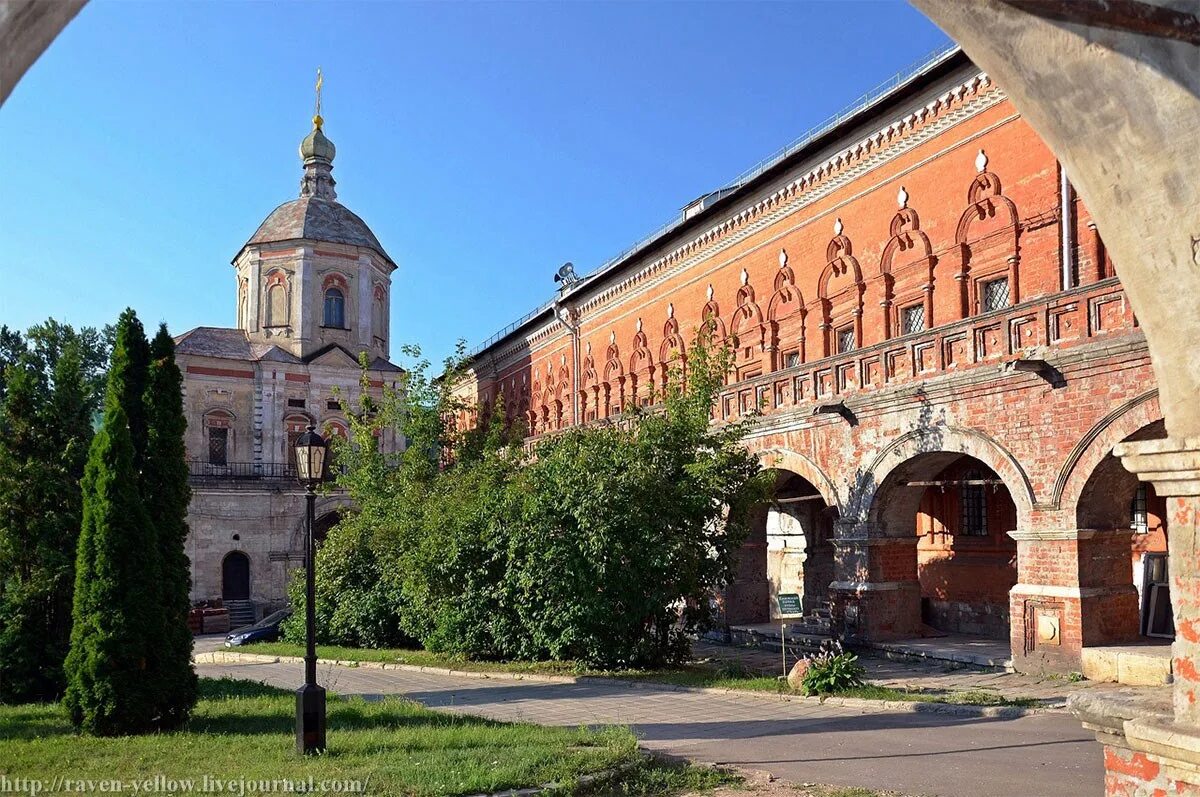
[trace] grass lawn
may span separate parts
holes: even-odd
[[[625,728],[569,729],[506,723],[434,712],[410,701],[394,698],[371,702],[330,697],[328,705],[328,753],[322,756],[303,758],[294,752],[295,694],[256,683],[226,679],[202,679],[200,703],[186,731],[136,737],[98,738],[74,735],[64,711],[59,705],[0,706],[0,776],[39,779],[47,783],[60,776],[75,779],[139,781],[159,776],[174,780],[192,779],[198,792],[205,777],[231,781],[339,780],[343,790],[376,795],[460,795],[555,782],[571,784],[581,775],[624,766],[621,783],[607,783],[621,794],[666,794],[707,789],[729,782],[732,776],[715,770],[667,765],[642,759],[632,733]]]
[[[473,661],[423,650],[395,649],[365,649],[318,645],[318,657],[355,662],[380,662],[444,668],[466,671],[606,677],[664,683],[686,687],[736,689],[784,694],[799,694],[780,679],[730,667],[691,665],[671,669],[607,671],[590,670],[573,662],[503,662]],[[917,702],[934,702],[964,705],[1035,707],[1041,704],[1035,698],[1010,698],[983,691],[931,692],[912,691],[874,685],[868,685],[841,692],[839,696],[875,700]],[[302,646],[283,642],[254,644],[230,649],[234,652],[301,657],[305,654]]]

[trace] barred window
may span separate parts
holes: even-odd
[[[1145,483],[1139,483],[1136,490],[1131,506],[1131,522],[1130,527],[1137,533],[1144,534],[1148,533],[1147,489]]]
[[[228,428],[214,428],[210,427],[208,430],[208,463],[214,465],[223,466],[227,464],[228,442]]]
[[[916,304],[902,309],[902,334],[910,334],[925,331],[925,309],[924,304]]]
[[[1008,306],[1010,298],[1009,283],[1008,278],[1001,278],[984,283],[982,287],[982,311],[987,312],[1002,309]]]
[[[841,354],[853,351],[855,347],[855,335],[853,326],[848,326],[837,331],[837,353]]]
[[[988,536],[987,519],[987,505],[985,487],[981,484],[962,484],[960,491],[961,518],[960,531],[963,535],[974,536]],[[977,471],[968,471],[963,480],[967,482],[978,482],[983,480],[982,474]]]
[[[798,351],[792,351],[785,354],[785,367],[790,368],[800,365],[800,356]]]

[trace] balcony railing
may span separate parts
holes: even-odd
[[[218,464],[193,459],[188,462],[189,480],[193,483],[209,483],[216,482],[227,483],[240,482],[251,483],[296,481],[297,476],[295,466],[288,463],[240,462],[228,462],[224,464]]]

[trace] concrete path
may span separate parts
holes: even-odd
[[[319,680],[332,691],[345,695],[402,695],[436,709],[514,721],[566,726],[612,724],[631,725],[647,749],[704,761],[766,770],[789,782],[858,786],[942,797],[1079,797],[1104,793],[1101,745],[1068,714],[1040,714],[1011,719],[958,717],[939,714],[866,711],[765,697],[645,688],[591,681],[569,684],[454,677],[427,673],[321,665]],[[302,682],[302,665],[290,663],[198,664],[201,676],[251,679],[287,689]],[[336,728],[330,730],[330,744],[336,745]]]

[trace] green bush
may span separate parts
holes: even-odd
[[[845,651],[837,640],[823,642],[818,653],[806,658],[808,665],[802,680],[801,690],[807,695],[823,695],[832,694],[863,685],[864,668],[858,663],[858,657],[853,653]]]
[[[714,350],[699,339],[688,357],[686,385],[676,362],[656,410],[629,409],[620,425],[576,428],[545,438],[529,454],[520,448],[521,426],[507,424],[502,401],[479,409],[480,422],[472,431],[458,435],[448,419],[471,409],[453,399],[454,368],[442,380],[426,380],[421,364],[406,370],[404,389],[375,404],[347,410],[352,419],[351,444],[337,450],[345,471],[338,479],[357,507],[332,532],[317,557],[317,628],[323,642],[341,644],[396,645],[394,634],[406,634],[430,650],[488,659],[573,660],[594,668],[654,667],[686,658],[690,635],[713,622],[709,596],[731,577],[734,557],[745,535],[746,508],[762,498],[764,487],[757,461],[739,442],[745,430],[740,425],[712,426],[709,415],[729,362],[728,350]],[[391,427],[411,441],[397,461],[377,451],[378,431]],[[302,640],[302,622],[293,618],[287,638]]]

